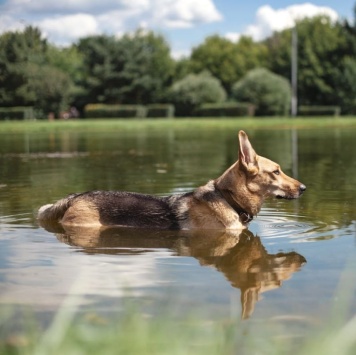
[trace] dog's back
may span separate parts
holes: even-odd
[[[160,197],[136,193],[116,191],[90,191],[83,193],[70,195],[58,201],[52,205],[46,205],[41,207],[38,213],[38,220],[50,220],[59,222],[64,225],[117,226],[126,226],[153,229],[180,229],[179,221],[184,217],[174,210],[175,202],[183,195],[177,195],[166,197]]]

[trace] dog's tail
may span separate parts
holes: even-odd
[[[59,221],[64,215],[67,210],[71,205],[74,198],[78,196],[80,194],[71,194],[53,204],[46,204],[39,208],[37,215],[37,219],[40,221]]]

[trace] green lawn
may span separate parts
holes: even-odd
[[[144,129],[152,129],[164,127],[185,128],[188,126],[194,127],[203,125],[206,127],[231,127],[235,129],[243,129],[264,128],[269,129],[294,128],[310,128],[343,126],[346,127],[356,127],[356,117],[343,117],[293,118],[287,117],[285,118],[209,118],[200,119],[196,118],[156,119],[108,119],[55,121],[51,122],[45,121],[0,121],[0,133],[19,132],[54,131],[59,129],[64,130],[71,130],[76,129],[97,131],[98,130],[123,129],[136,129],[138,126]]]

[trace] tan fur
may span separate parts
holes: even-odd
[[[71,226],[83,226],[83,225],[92,227],[101,226],[100,217],[99,213],[95,205],[91,202],[79,199],[77,202],[76,200],[74,204],[67,209],[63,217],[60,221],[61,224]]]
[[[186,229],[241,229],[245,227],[241,222],[238,215],[231,207],[223,197],[216,195],[212,201],[206,201],[202,196],[207,192],[213,192],[214,188],[213,181],[211,181],[204,186],[197,189],[196,190],[189,205],[189,223]]]
[[[303,185],[298,181],[284,174],[278,164],[266,158],[257,155],[251,145],[245,132],[241,131],[239,133],[240,143],[239,160],[228,169],[218,178],[195,190],[194,197],[189,205],[189,224],[187,224],[187,229],[241,229],[246,228],[246,225],[227,201],[226,195],[251,216],[257,216],[266,197],[279,196],[283,198],[292,199],[299,197],[302,192],[300,189]],[[208,192],[212,197],[217,188],[223,195],[216,194],[211,200],[204,197]]]

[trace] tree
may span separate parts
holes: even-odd
[[[72,82],[68,74],[48,64],[48,60],[47,55],[48,45],[46,40],[42,38],[40,30],[34,27],[29,26],[22,32],[8,32],[0,36],[0,106],[34,106],[37,111],[37,116],[45,116],[48,112],[53,111],[57,113],[68,103],[69,99]]]
[[[72,98],[72,82],[68,74],[52,66],[48,65],[39,66],[37,65],[29,64],[23,69],[26,71],[27,85],[21,88],[32,94],[33,97],[31,101],[36,109],[41,112],[36,113],[44,118],[50,112],[54,113],[58,116],[61,111],[67,110]]]
[[[59,70],[60,72],[65,73],[69,76],[71,80],[71,84],[69,85],[70,91],[65,93],[70,100],[72,105],[77,106],[82,106],[81,102],[84,98],[85,91],[83,83],[84,83],[84,74],[83,55],[79,52],[77,47],[73,45],[69,47],[59,48],[53,45],[48,44],[47,48],[46,55],[48,65]]]
[[[33,93],[26,90],[28,80],[24,66],[30,63],[37,66],[44,64],[45,53],[47,45],[46,41],[42,39],[40,31],[36,28],[29,26],[22,32],[7,32],[0,36],[0,103],[2,106],[27,105],[34,100]]]
[[[343,47],[344,52],[339,56],[343,58],[340,61],[340,71],[338,77],[337,75],[336,84],[338,89],[336,92],[339,104],[342,108],[344,113],[352,114],[356,113],[356,38],[356,3],[354,9],[354,18],[352,22],[346,19],[340,22],[346,41],[346,46]]]
[[[343,113],[352,114],[356,114],[356,61],[355,56],[349,56],[342,59],[340,66],[341,70],[336,80],[336,86],[338,89],[335,94],[336,94],[337,102],[342,108]]]
[[[225,89],[230,93],[233,84],[244,76],[251,69],[265,65],[267,53],[267,47],[261,43],[255,43],[250,37],[243,37],[236,43],[216,35],[206,38],[203,44],[193,49],[191,56],[191,67],[194,72],[200,72],[206,70],[221,81]]]
[[[174,69],[174,63],[170,56],[170,49],[163,37],[150,32],[137,31],[133,34],[127,34],[119,39],[112,36],[94,36],[79,40],[78,49],[83,55],[86,78],[84,84],[87,89],[87,101],[93,103],[99,102],[108,103],[124,103],[143,104],[159,101],[163,96],[165,90],[170,84]]]
[[[119,41],[120,47],[119,52],[123,60],[122,63],[123,69],[120,74],[120,78],[122,82],[121,96],[123,101],[129,103],[140,103],[144,104],[154,102],[159,102],[164,96],[166,88],[170,85],[174,71],[174,62],[170,56],[170,49],[167,43],[163,37],[152,32],[147,33],[139,30],[133,35],[126,35]]]
[[[304,19],[298,22],[296,26],[298,35],[298,101],[300,105],[328,105],[336,104],[340,102],[335,89],[340,80],[343,70],[341,66],[347,45],[345,34],[340,24],[333,22],[328,16],[320,16],[318,17]],[[285,30],[275,34],[266,41],[269,51],[269,67],[272,71],[289,79],[291,71],[291,30]]]
[[[116,77],[115,70],[122,70],[122,68],[115,67],[116,55],[116,41],[113,36],[101,35],[92,36],[81,39],[77,45],[78,52],[82,55],[83,61],[83,80],[82,84],[83,92],[83,106],[87,103],[109,102],[111,101],[116,102],[119,98],[119,94],[118,87],[120,83]]]
[[[177,81],[182,79],[193,72],[190,58],[188,58],[184,57],[175,61],[173,78],[173,82]]]
[[[291,90],[289,82],[284,78],[271,72],[264,68],[259,68],[251,71],[242,79],[233,86],[232,96],[236,101],[254,104],[256,108],[256,115],[287,115],[289,111],[291,95]]]
[[[226,97],[226,93],[219,80],[206,72],[198,74],[190,74],[184,78],[174,83],[170,91],[170,101],[175,104],[177,116],[187,116],[192,114],[195,108],[204,103],[216,103],[225,101]]]

